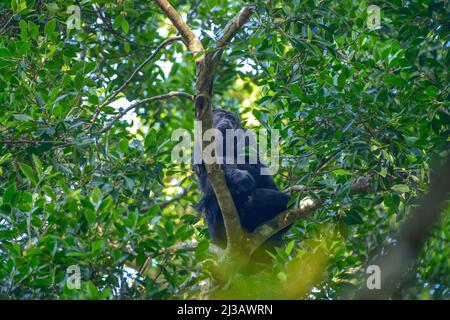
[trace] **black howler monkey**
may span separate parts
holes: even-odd
[[[241,132],[245,132],[238,115],[232,112],[217,108],[213,113],[213,127],[221,131],[223,138],[223,153],[224,157],[230,156],[232,161],[225,161],[222,168],[240,218],[241,225],[246,232],[251,232],[286,209],[290,196],[278,190],[278,189],[271,175],[261,175],[261,168],[265,166],[260,161],[259,155],[256,156],[256,161],[251,162],[250,157],[246,157],[244,164],[236,164],[239,151],[236,137],[233,142],[234,150],[234,156],[226,155],[226,129],[241,129]],[[215,194],[208,179],[204,163],[193,167],[198,177],[199,183],[203,196],[195,208],[198,212],[205,212],[210,237],[213,242],[222,248],[226,247],[226,237],[223,219]],[[287,230],[286,228],[267,241],[263,247],[267,249],[281,243],[281,234]],[[247,139],[244,145],[248,148],[249,143]]]

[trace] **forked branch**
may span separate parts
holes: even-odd
[[[167,0],[155,0],[156,3],[166,15],[181,35],[185,44],[194,55],[197,66],[197,71],[195,103],[195,112],[197,120],[202,121],[202,126],[203,132],[212,128],[212,121],[211,98],[213,87],[213,82],[215,67],[220,61],[220,54],[226,44],[230,42],[233,37],[249,18],[254,9],[252,8],[245,8],[234,18],[225,27],[223,35],[219,40],[215,47],[220,51],[206,52],[201,43],[180,15]],[[242,247],[242,241],[245,235],[242,229],[237,211],[232,197],[226,183],[225,176],[217,160],[215,164],[205,164],[207,174],[210,182],[215,194],[223,216],[227,239],[228,249],[232,252],[238,252]],[[207,144],[207,142],[202,139],[204,148]]]

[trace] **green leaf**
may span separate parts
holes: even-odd
[[[42,163],[38,157],[34,154],[32,156],[36,171],[37,171],[39,177],[41,177],[43,173],[43,168]]]
[[[127,151],[129,147],[129,143],[127,139],[121,139],[119,143],[119,149],[120,149],[122,153],[126,153],[126,151]]]
[[[95,285],[94,285],[90,280],[87,285],[87,294],[90,299],[96,299],[98,297],[99,293],[99,291]]]
[[[52,113],[53,116],[58,117],[63,111],[63,107],[61,105],[57,105],[57,106],[53,108]]]
[[[333,174],[337,176],[346,175],[350,174],[348,173],[349,172],[343,169],[336,169],[338,170],[333,170]]]
[[[119,29],[119,26],[120,28],[122,23],[123,17],[122,15],[117,15],[114,19],[113,25],[113,29],[115,29],[115,30]]]
[[[56,20],[51,20],[45,25],[44,32],[47,37],[48,37],[52,34],[51,33],[55,31],[56,27]]]
[[[58,199],[57,198],[57,197],[54,191],[48,186],[44,186],[42,187],[45,193],[54,200]]]
[[[429,96],[430,97],[435,97],[438,93],[438,88],[434,86],[430,86],[425,90],[425,94]]]
[[[11,57],[11,55],[10,51],[6,48],[0,48],[0,58],[6,58]]]
[[[347,214],[343,217],[343,221],[348,225],[353,225],[362,224],[363,222],[363,220],[359,214],[355,210],[351,210],[346,213]]]
[[[14,185],[13,185],[6,189],[6,190],[3,196],[3,202],[4,204],[11,203],[12,200],[16,192],[16,189]]]
[[[24,41],[28,40],[28,27],[26,21],[25,22],[22,18],[19,23],[20,31],[20,36],[22,41]]]
[[[384,179],[387,175],[387,169],[384,167],[383,166],[380,170],[379,175],[383,177]]]
[[[92,253],[96,253],[102,246],[104,242],[104,240],[95,240],[97,241],[93,241],[91,245],[91,249]]]
[[[295,84],[291,85],[290,89],[293,94],[298,98],[301,99],[302,97],[302,92],[300,86],[298,84]]]
[[[31,121],[34,119],[30,116],[25,114],[17,114],[19,115],[15,115],[14,118],[19,121]]]
[[[295,242],[294,240],[293,240],[289,242],[285,249],[285,253],[288,255],[290,255],[293,249]]]
[[[102,193],[101,191],[97,186],[93,191],[91,195],[91,201],[93,205],[97,208],[100,206],[102,198]]]
[[[12,154],[11,153],[7,153],[5,154],[1,157],[0,158],[0,164],[4,163],[6,160],[10,158]]]
[[[32,168],[26,164],[22,163],[19,165],[21,170],[26,177],[32,182],[36,185],[38,183],[38,179],[35,174]]]
[[[96,215],[94,211],[89,209],[84,209],[84,214],[87,221],[90,226],[95,220],[96,218]]]
[[[403,184],[398,184],[393,186],[392,185],[391,189],[398,192],[403,193],[410,192],[410,188],[407,185]]]
[[[21,31],[27,31],[28,26],[25,20],[21,19],[19,23],[19,27]]]
[[[122,29],[125,33],[128,33],[129,29],[129,25],[125,18],[124,17],[121,21],[121,25]]]

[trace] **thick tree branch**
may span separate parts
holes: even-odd
[[[195,98],[195,109],[196,119],[202,121],[202,132],[212,128],[212,117],[211,98],[213,87],[214,68],[220,60],[220,53],[224,45],[229,42],[242,26],[248,19],[253,10],[249,8],[244,8],[242,12],[229,23],[225,29],[224,34],[219,41],[219,54],[213,58],[212,53],[205,51],[200,41],[184,21],[179,13],[165,0],[154,0],[158,5],[166,14],[183,38],[184,42],[188,48],[194,55],[197,66],[196,93]],[[245,235],[241,227],[239,217],[232,197],[226,183],[225,177],[220,165],[217,160],[215,164],[205,164],[207,174],[223,216],[227,239],[228,248],[230,253],[238,253],[242,248],[242,241]],[[208,145],[208,141],[203,141],[201,134],[202,146],[202,150]]]
[[[100,113],[104,106],[111,102],[114,98],[128,86],[133,79],[143,67],[147,64],[158,54],[161,49],[174,42],[183,39],[179,36],[174,36],[162,42],[153,52],[150,56],[137,67],[126,81],[116,90],[98,106],[92,119],[89,131],[95,123]]]
[[[229,44],[229,43],[239,31],[242,27],[250,18],[251,14],[255,11],[255,7],[244,7],[225,27],[220,38],[219,39],[216,44],[216,51],[214,54],[214,61],[219,61],[223,50],[225,46]]]
[[[440,170],[436,171],[432,177],[429,191],[423,198],[419,207],[416,208],[406,221],[400,228],[396,237],[397,241],[394,245],[390,245],[387,247],[380,248],[379,252],[383,251],[386,253],[378,256],[368,264],[379,266],[381,274],[381,288],[378,290],[369,290],[366,285],[355,295],[354,299],[385,299],[390,298],[400,283],[404,280],[404,276],[413,264],[423,245],[433,227],[439,219],[444,208],[444,204],[450,198],[450,155]]]
[[[201,54],[204,50],[202,45],[199,39],[195,35],[190,28],[184,21],[180,14],[173,7],[167,0],[155,0],[156,3],[166,15],[178,31],[180,34],[187,48],[191,51],[198,62],[202,56]]]
[[[268,239],[279,231],[287,227],[296,221],[296,220],[303,219],[309,216],[323,205],[322,199],[316,199],[308,197],[301,201],[299,207],[286,210],[270,221],[262,225],[249,234],[247,242],[251,253],[255,250]],[[359,194],[367,193],[371,191],[371,184],[373,177],[372,175],[366,175],[357,178],[350,186],[350,194],[354,195]],[[298,189],[302,191],[306,188],[303,186],[294,186],[294,190]]]
[[[308,197],[302,200],[298,208],[289,209],[283,212],[278,215],[273,219],[260,226],[248,235],[248,242],[250,254],[258,248],[268,239],[279,231],[287,227],[296,221],[300,219],[304,219],[310,215],[315,211],[322,206],[322,201]]]
[[[114,123],[118,121],[120,119],[131,110],[132,110],[142,105],[152,103],[158,101],[163,100],[174,97],[182,97],[188,99],[192,101],[195,100],[193,96],[187,93],[181,92],[169,92],[169,93],[156,96],[137,101],[122,111],[111,120],[108,125],[101,130],[100,133],[103,133],[109,130],[110,130]]]

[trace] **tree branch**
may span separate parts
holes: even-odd
[[[366,286],[356,293],[354,299],[385,299],[390,298],[397,287],[404,279],[405,274],[414,262],[424,243],[436,222],[438,221],[444,208],[444,203],[449,200],[450,190],[450,156],[448,156],[444,164],[440,170],[436,171],[432,177],[429,191],[423,198],[419,207],[416,208],[399,230],[396,237],[397,241],[394,245],[380,248],[379,252],[385,251],[385,255],[380,255],[371,261],[368,265],[375,265],[379,266],[381,273],[381,288],[378,290],[369,290]]]
[[[190,189],[191,188],[185,188],[181,193],[175,196],[168,200],[163,202],[158,205],[161,210],[165,208],[171,204],[183,198],[189,193]],[[148,206],[146,206],[139,209],[140,214],[141,213],[144,213],[148,211],[150,207]]]
[[[318,209],[323,205],[322,199],[314,199],[310,197],[307,197],[300,202],[300,206],[297,208],[291,208],[281,213],[273,219],[255,229],[252,233],[248,234],[248,242],[250,253],[255,250],[268,239],[279,231],[289,226],[297,220],[306,218]],[[350,194],[355,195],[371,192],[371,184],[373,177],[372,175],[366,175],[357,178],[350,186]],[[303,186],[294,186],[294,190],[298,189],[302,191],[306,188]]]
[[[182,39],[182,36],[174,36],[164,41],[154,50],[152,54],[137,67],[126,81],[116,90],[98,106],[93,117],[91,121],[91,125],[89,131],[95,123],[103,107],[113,100],[116,96],[126,88],[142,68],[147,64],[158,54],[161,49],[174,42]]]
[[[278,215],[276,217],[255,229],[252,233],[248,234],[248,242],[250,254],[262,245],[265,241],[278,232],[292,224],[297,220],[306,218],[323,205],[321,200],[308,197],[301,201],[299,207],[286,210]]]
[[[213,86],[213,81],[215,65],[220,61],[220,53],[224,45],[229,42],[242,26],[248,19],[253,10],[244,8],[239,15],[232,20],[224,30],[224,34],[220,40],[219,53],[213,58],[212,53],[205,51],[200,41],[184,21],[179,13],[165,0],[155,0],[159,7],[165,12],[167,16],[183,38],[184,43],[193,54],[197,65],[197,71],[195,103],[195,109],[196,119],[202,121],[202,130],[205,131],[212,128],[212,121],[211,98]],[[205,164],[206,171],[223,216],[227,239],[227,247],[230,253],[239,253],[242,248],[242,242],[245,234],[242,229],[237,211],[232,197],[226,183],[225,177],[220,165],[217,160],[214,164]],[[209,144],[202,138],[202,150]]]
[[[155,0],[156,3],[166,15],[178,31],[180,34],[186,46],[193,54],[196,59],[201,59],[200,53],[204,51],[203,47],[199,39],[195,35],[187,24],[186,24],[181,16],[173,7],[167,0]]]
[[[111,129],[112,125],[117,121],[122,118],[125,114],[134,109],[142,105],[174,97],[181,97],[186,98],[192,101],[194,101],[194,97],[191,95],[187,93],[181,92],[169,92],[169,93],[156,96],[137,101],[122,111],[111,120],[108,125],[101,130],[100,133],[103,133]]]
[[[229,23],[225,27],[220,38],[219,39],[216,44],[216,51],[214,54],[214,61],[220,62],[219,61],[222,53],[225,46],[229,44],[230,42],[239,31],[244,24],[250,19],[251,14],[255,11],[255,7],[244,7],[233,19],[229,21]]]

